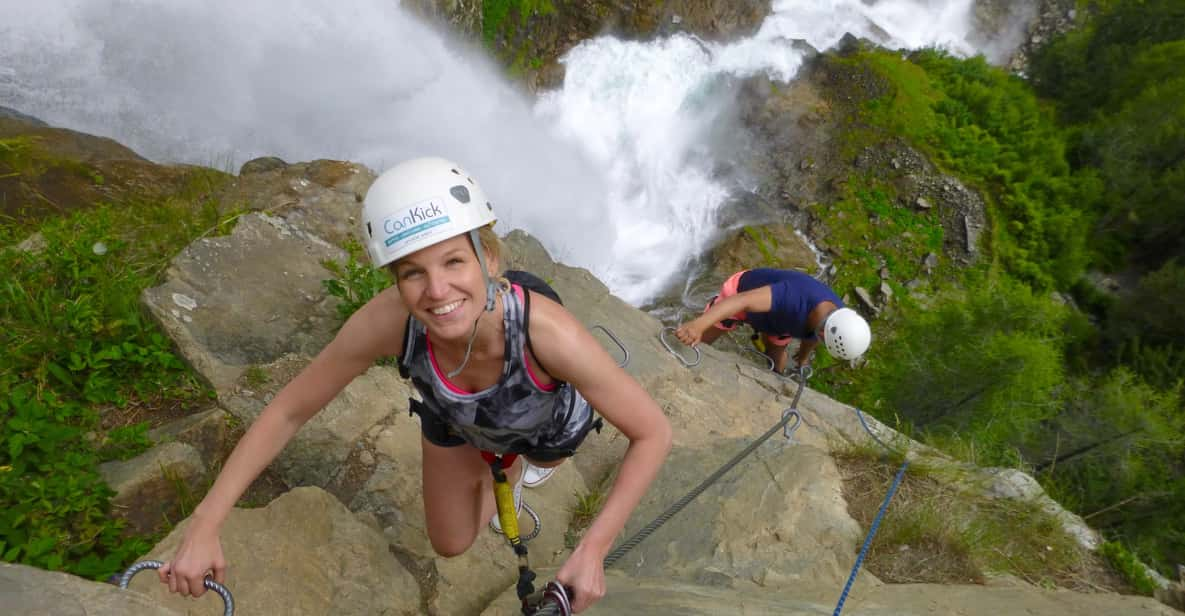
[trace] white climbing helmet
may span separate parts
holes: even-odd
[[[871,333],[869,325],[856,311],[846,307],[835,310],[825,319],[823,336],[824,342],[828,350],[833,356],[846,360],[853,360],[859,357],[869,348],[871,341]]]
[[[496,220],[492,206],[480,186],[458,165],[442,158],[426,157],[406,161],[384,172],[371,186],[366,196],[362,213],[362,234],[374,267],[381,267],[418,250],[467,232],[472,232]],[[479,243],[476,243],[479,259],[483,258]]]

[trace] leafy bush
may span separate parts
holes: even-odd
[[[77,403],[62,400],[50,392],[38,393],[33,383],[14,384],[2,383],[8,394],[0,403],[4,418],[0,426],[0,441],[8,445],[0,451],[0,552],[4,561],[18,562],[51,570],[64,570],[74,574],[95,579],[103,579],[149,549],[152,543],[140,538],[123,536],[123,524],[109,517],[109,500],[113,493],[96,471],[101,460],[87,441],[84,426],[93,425],[97,419],[94,412]]]
[[[550,0],[484,0],[481,7],[482,13],[482,31],[483,39],[488,46],[492,46],[506,27],[506,20],[512,12],[520,16],[520,24],[525,24],[529,17],[537,14],[542,15],[555,14],[555,8]]]
[[[103,204],[44,222],[38,228],[49,248],[39,253],[0,248],[0,267],[6,274],[0,293],[0,397],[0,558],[102,580],[150,548],[147,538],[124,535],[124,525],[111,516],[109,500],[113,494],[97,472],[100,462],[137,455],[149,445],[144,423],[104,430],[101,419],[110,410],[133,405],[150,410],[164,400],[180,405],[195,404],[209,395],[139,305],[140,292],[156,283],[171,256],[195,237],[224,229],[226,220],[206,197],[224,176],[202,170],[191,170],[188,183],[173,199]],[[15,221],[0,226],[0,237],[13,238],[29,229],[26,223]],[[36,171],[36,160],[22,163],[26,173]]]
[[[1039,479],[1059,501],[1086,517],[1089,523],[1113,537],[1122,537],[1127,544],[1137,547],[1162,569],[1185,558],[1185,473],[1180,461],[1185,454],[1185,416],[1181,415],[1181,389],[1160,390],[1145,383],[1132,371],[1120,366],[1097,383],[1081,377],[1072,381],[1067,406],[1051,421],[1040,448],[1032,453]],[[1155,524],[1146,523],[1153,518],[1160,520]]]
[[[912,54],[907,62],[888,52],[866,52],[859,57],[887,81],[889,93],[868,103],[865,119],[894,133],[904,135],[943,167],[983,190],[995,230],[991,250],[1010,273],[1039,288],[1068,288],[1079,276],[1087,261],[1085,235],[1093,219],[1100,184],[1093,172],[1072,172],[1065,159],[1066,137],[1023,81],[987,64],[982,58],[958,59],[933,49]]]
[[[1099,550],[1113,568],[1123,576],[1136,590],[1145,595],[1152,595],[1157,586],[1149,576],[1137,557],[1118,542],[1105,542]]]
[[[1015,448],[1034,436],[1044,420],[1056,414],[1064,380],[1061,351],[1066,308],[1041,295],[1035,295],[1022,284],[1002,277],[995,280],[970,280],[966,294],[949,293],[939,298],[934,308],[898,323],[891,340],[879,342],[872,360],[879,368],[866,376],[859,395],[863,405],[881,417],[899,417],[914,427],[937,438],[953,435],[976,441],[982,464],[1015,463]]]
[[[1104,11],[1084,27],[1073,30],[1039,49],[1034,56],[1030,69],[1033,84],[1042,95],[1059,101],[1063,116],[1072,123],[1084,123],[1099,111],[1108,112],[1131,96],[1130,79],[1143,80],[1147,83],[1159,81],[1163,74],[1155,72],[1143,75],[1134,71],[1131,60],[1143,50],[1160,43],[1185,39],[1185,6],[1177,0],[1122,0],[1108,3]],[[1165,64],[1164,69],[1175,71]]]
[[[929,138],[941,160],[949,167],[972,178],[979,185],[991,188],[995,197],[992,218],[997,230],[995,250],[1009,271],[1040,288],[1052,287],[1067,288],[1079,277],[1086,263],[1085,237],[1100,184],[1091,173],[1072,174],[1065,159],[1065,136],[1022,81],[986,64],[982,57],[963,61],[932,51],[917,53],[911,59],[923,67],[946,97],[934,106],[940,120]]]
[[[321,264],[337,277],[322,281],[323,286],[328,294],[341,300],[337,307],[337,311],[343,323],[362,306],[394,282],[386,269],[372,267],[368,259],[362,254],[364,249],[356,240],[350,239],[346,244],[348,259],[344,264],[333,261],[325,261]]]

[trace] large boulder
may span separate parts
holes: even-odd
[[[239,614],[382,614],[388,616],[421,614],[421,595],[415,578],[389,551],[381,531],[354,514],[328,493],[316,488],[296,488],[261,509],[235,509],[227,519],[221,532],[221,545],[228,561],[227,588],[232,592]],[[221,600],[211,592],[199,602],[169,594],[152,571],[134,576],[129,588],[153,598],[158,604],[185,614],[222,614]],[[147,558],[168,561],[177,552],[188,523],[180,525],[154,548]]]

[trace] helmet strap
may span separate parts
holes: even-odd
[[[485,283],[486,291],[486,301],[485,310],[491,312],[495,309],[496,305],[494,289],[494,284],[489,275],[483,247],[480,238],[478,229],[474,229],[468,232],[470,238],[479,262]]]

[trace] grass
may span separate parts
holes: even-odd
[[[815,214],[827,229],[827,243],[840,248],[835,260],[837,272],[832,286],[840,295],[851,292],[857,285],[875,294],[881,283],[880,269],[887,267],[895,298],[908,295],[901,281],[925,280],[924,258],[929,254],[942,255],[944,231],[936,211],[919,212],[900,203],[892,187],[871,177],[852,177],[846,185],[842,199],[825,207],[816,207]],[[939,264],[947,260],[939,256]]]
[[[603,489],[597,488],[583,494],[576,493],[576,502],[569,510],[572,516],[568,528],[565,533],[565,548],[574,549],[583,535],[599,512],[604,503],[606,493]]]
[[[100,479],[97,468],[104,461],[133,457],[151,445],[145,433],[152,417],[185,415],[203,406],[212,394],[174,352],[172,344],[138,302],[142,290],[158,284],[171,258],[196,238],[229,232],[236,215],[226,213],[212,197],[229,177],[213,170],[194,168],[170,171],[163,190],[146,184],[143,193],[127,190],[111,202],[75,202],[72,211],[38,220],[9,218],[0,221],[0,266],[6,274],[0,293],[0,427],[0,555],[5,560],[102,580],[144,553],[153,538],[129,535],[110,509],[111,489]],[[32,186],[44,170],[78,167],[81,173],[89,168],[81,163],[58,159],[24,137],[0,142],[0,172]],[[26,253],[11,247],[35,231],[44,238],[46,250]],[[91,184],[104,181],[92,169],[85,174]]]
[[[1032,503],[970,495],[936,478],[925,466],[916,463],[910,467],[889,507],[864,564],[885,583],[981,584],[992,576],[1011,575],[1038,586],[1090,590],[1131,591],[1097,555],[1080,546],[1053,516]],[[835,455],[844,480],[843,492],[851,515],[867,529],[878,510],[900,462],[878,458],[879,451],[855,448]]]

